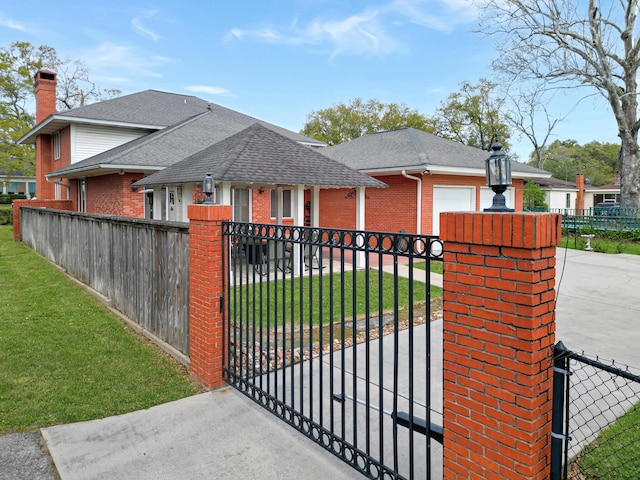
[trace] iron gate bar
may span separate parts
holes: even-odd
[[[414,281],[414,261],[433,259],[432,248],[438,238],[425,236],[224,222],[223,235],[231,246],[222,252],[228,256],[227,291],[231,298],[225,305],[230,343],[224,377],[243,393],[370,478],[414,478],[417,474],[416,446],[425,442],[425,476],[429,477],[430,438],[438,439],[438,426],[430,425],[430,394],[428,380],[425,384],[426,407],[415,403],[417,366],[421,377],[430,375],[429,330],[429,283],[424,284],[424,292],[416,296],[423,284]],[[415,298],[425,299],[427,311],[424,327],[425,343],[417,342]],[[399,258],[408,259],[408,290],[399,291]],[[363,291],[366,327],[361,338],[357,330],[359,291]],[[396,414],[388,416],[382,411],[376,415],[369,410],[376,395],[371,388],[378,388],[378,403],[382,409],[391,403]],[[347,394],[347,387],[358,401],[336,410],[332,397]],[[400,311],[407,316],[407,330],[400,351]],[[390,281],[383,272],[385,258],[393,259],[393,277]],[[409,413],[399,412],[401,369],[403,380],[403,404],[407,402]],[[393,337],[383,335],[388,313],[392,313]],[[371,344],[371,322],[378,327],[378,348]],[[415,362],[417,345],[425,348],[425,362]],[[385,313],[384,292],[392,292],[391,310]],[[400,437],[398,425],[402,427],[403,455],[402,464],[399,457]],[[384,442],[391,432],[393,445],[391,453]],[[424,409],[427,420],[416,417],[416,408]],[[265,245],[250,252],[242,244]],[[377,282],[372,283],[372,265],[378,270]],[[353,323],[348,332],[344,320],[350,315]],[[289,269],[285,253],[290,244]],[[377,300],[371,288],[378,283]],[[377,371],[372,357],[378,354]],[[377,262],[373,263],[370,254],[377,254]],[[347,373],[347,361],[353,372]],[[357,344],[363,336],[365,344]],[[379,428],[375,437],[372,428]],[[324,338],[328,329],[329,341]],[[327,303],[319,301],[327,296]],[[344,281],[349,276],[351,285]]]
[[[333,395],[334,401],[343,402],[347,399],[354,401],[371,409],[385,414],[389,416],[400,425],[408,428],[412,427],[416,432],[424,435],[428,435],[441,444],[443,443],[443,427],[439,425],[431,423],[428,428],[425,420],[415,417],[411,420],[410,414],[403,412],[399,412],[396,414],[393,412],[388,410],[382,409],[378,406],[368,403],[367,401],[356,398],[349,395],[339,394]]]

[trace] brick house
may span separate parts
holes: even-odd
[[[202,199],[197,184],[170,182],[148,188],[140,180],[206,150],[233,135],[257,123],[302,146],[321,149],[324,155],[389,186],[364,190],[366,182],[357,181],[348,187],[341,183],[328,186],[311,178],[297,185],[260,180],[258,169],[252,182],[221,185],[224,201],[234,205],[234,219],[242,221],[294,223],[345,228],[426,233],[439,233],[439,213],[443,211],[476,211],[490,205],[493,194],[485,185],[485,163],[488,153],[414,129],[406,129],[369,135],[335,147],[327,147],[324,143],[192,96],[149,90],[62,112],[56,112],[56,73],[42,69],[35,74],[36,125],[20,142],[36,144],[36,195],[38,199],[69,199],[75,211],[180,221],[186,221],[187,206]],[[546,172],[513,161],[513,186],[505,193],[508,205],[521,209],[524,178],[549,176]]]
[[[412,128],[408,128],[367,135],[345,143],[325,149],[326,155],[387,184],[390,188],[368,190],[366,201],[366,230],[397,231],[404,230],[410,233],[439,234],[439,213],[447,211],[479,211],[492,205],[493,192],[486,186],[485,161],[490,154],[485,151],[464,145]],[[321,195],[321,224],[326,225],[330,219],[338,219],[339,224],[331,223],[335,227],[345,227],[353,222],[350,205],[355,202],[353,190],[339,190],[323,191]],[[511,162],[513,185],[504,193],[508,206],[518,211],[523,210],[523,193],[524,179],[551,176],[548,172],[517,162]]]
[[[312,147],[322,147],[324,143],[285,129],[192,96],[148,90],[61,112],[56,112],[56,73],[48,70],[40,70],[35,74],[36,126],[19,142],[36,145],[36,196],[39,200],[56,199],[70,199],[75,211],[174,220],[187,220],[182,215],[181,192],[166,187],[156,195],[131,186],[134,182],[176,163],[256,123],[262,124],[296,142]]]

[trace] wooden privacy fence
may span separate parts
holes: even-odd
[[[111,305],[143,328],[185,355],[189,356],[189,230],[187,224],[173,223],[46,209],[21,207],[21,241],[67,271],[72,276],[91,287],[109,299]]]

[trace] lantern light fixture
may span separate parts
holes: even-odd
[[[495,195],[494,195],[491,207],[484,209],[484,211],[493,212],[514,212],[515,209],[507,208],[504,193],[508,186],[512,184],[510,159],[506,153],[502,150],[503,146],[498,141],[495,136],[491,146],[492,151],[490,155],[486,160],[486,179],[487,185],[491,188]]]
[[[213,204],[212,197],[214,190],[214,181],[212,177],[211,173],[207,173],[203,181],[203,186],[202,190],[205,195],[205,199],[204,204]]]

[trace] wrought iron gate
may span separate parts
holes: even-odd
[[[431,437],[442,440],[442,428],[432,426],[429,353],[430,329],[430,260],[442,258],[442,244],[437,238],[427,236],[227,222],[223,225],[226,290],[225,318],[228,355],[224,359],[225,378],[232,385],[320,445],[370,478],[430,478]],[[424,275],[423,281],[416,281],[417,275]]]
[[[560,341],[555,347],[552,432],[552,480],[596,478],[640,478],[640,462],[638,454],[640,450],[640,371],[627,366],[618,366],[612,361],[607,362],[568,350]]]

